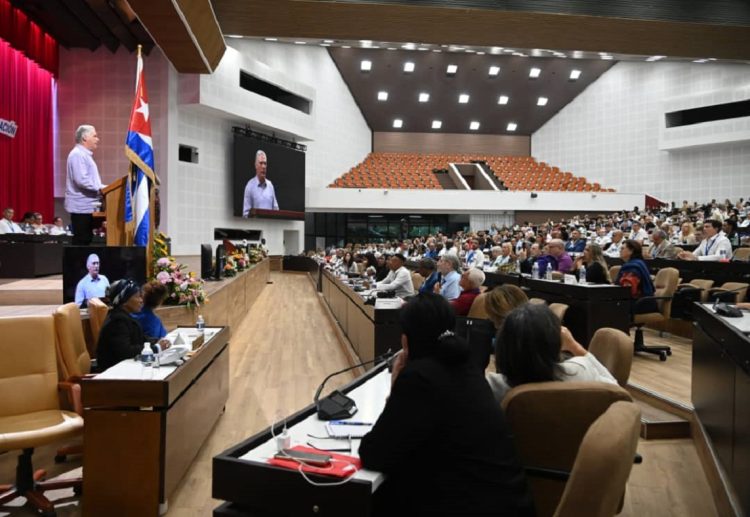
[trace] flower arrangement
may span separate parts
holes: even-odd
[[[173,305],[186,305],[190,307],[194,305],[199,307],[209,301],[204,288],[204,282],[195,272],[184,272],[187,266],[179,263],[172,257],[162,257],[157,259],[154,268],[154,279],[167,287],[168,295],[165,303]]]

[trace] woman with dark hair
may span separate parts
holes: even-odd
[[[640,298],[654,295],[655,289],[649,270],[643,259],[641,243],[635,240],[625,240],[620,250],[620,257],[624,262],[613,284],[629,288],[633,302],[632,313],[643,313],[658,312],[658,306],[656,300],[651,299],[647,300],[638,301]]]
[[[143,303],[140,286],[131,279],[122,279],[111,284],[107,292],[107,297],[110,301],[112,308],[109,312],[101,329],[98,340],[97,351],[98,367],[103,371],[126,359],[131,359],[141,352],[145,342],[152,342],[157,339],[147,337],[136,320],[131,315],[141,310]],[[160,344],[164,349],[169,348],[169,341],[161,339]],[[156,347],[152,344],[152,349],[156,352]]]
[[[167,331],[159,317],[154,312],[166,299],[169,294],[165,285],[158,281],[153,281],[144,285],[142,293],[143,307],[140,311],[132,315],[139,323],[145,335],[160,339],[167,335]]]
[[[497,373],[487,374],[487,380],[497,401],[501,401],[509,390],[518,385],[535,382],[562,381],[594,381],[618,384],[610,372],[592,355],[577,342],[567,328],[561,326],[559,318],[545,305],[526,303],[511,311],[506,317],[496,338],[496,351],[495,360]],[[561,356],[564,352],[573,357],[565,359]]]
[[[354,259],[354,255],[351,252],[347,251],[344,256],[342,263],[342,268],[344,272],[353,274],[360,272]]]
[[[583,254],[576,259],[575,264],[575,270],[580,272],[581,266],[586,267],[586,282],[596,284],[611,284],[611,279],[608,268],[601,248],[597,243],[587,243],[584,249]]]
[[[363,467],[385,473],[387,479],[374,494],[374,515],[447,516],[487,515],[504,516],[533,515],[533,508],[527,493],[523,476],[502,410],[495,401],[481,372],[470,363],[468,344],[453,334],[455,317],[449,304],[443,297],[433,293],[419,293],[403,307],[400,314],[402,353],[396,358],[393,369],[391,394],[381,415],[370,433],[363,438],[359,451]]]

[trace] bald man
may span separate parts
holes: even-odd
[[[244,192],[243,213],[243,217],[248,217],[252,209],[280,210],[276,199],[274,187],[270,180],[266,179],[267,171],[267,158],[266,153],[262,150],[258,150],[255,159],[255,170],[256,174],[246,185]]]
[[[77,284],[75,295],[75,303],[80,306],[86,302],[91,298],[100,298],[106,296],[106,291],[110,284],[106,276],[99,274],[100,266],[100,260],[97,254],[92,253],[88,256],[86,265],[88,272]]]

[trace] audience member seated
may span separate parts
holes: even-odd
[[[377,290],[382,291],[394,291],[396,296],[402,298],[414,295],[414,291],[413,284],[410,272],[404,266],[406,259],[402,254],[398,253],[390,257],[388,264],[390,271],[386,277],[382,281],[377,283]]]
[[[104,275],[99,275],[100,267],[100,260],[97,254],[92,253],[87,258],[86,265],[88,272],[77,284],[74,299],[75,303],[81,307],[85,307],[88,300],[95,297],[99,298],[103,298],[106,294],[107,289],[110,285],[108,278]]]
[[[528,302],[528,298],[524,291],[517,286],[510,284],[502,284],[491,289],[484,298],[486,311],[489,318],[497,330],[501,327],[507,315],[516,308]]]
[[[350,252],[346,252],[343,259],[341,268],[345,272],[351,274],[358,274],[359,270],[357,265],[354,259],[354,255]]]
[[[391,392],[384,409],[371,431],[362,439],[359,454],[364,468],[385,473],[386,479],[374,494],[374,516],[417,515],[463,516],[490,515],[525,516],[534,514],[533,507],[510,433],[501,409],[494,399],[481,372],[471,364],[468,344],[453,334],[455,317],[449,303],[435,294],[421,293],[407,303],[400,312],[403,351],[394,362]]]
[[[458,256],[453,253],[449,253],[440,258],[437,265],[437,269],[441,276],[441,280],[439,284],[439,292],[446,300],[451,301],[459,297],[460,293],[459,281],[461,276],[460,272],[460,262]]]
[[[123,279],[117,281],[110,286],[107,294],[113,309],[109,312],[100,332],[97,349],[97,359],[100,370],[105,370],[124,360],[133,358],[141,352],[146,341],[155,341],[154,337],[149,339],[144,333],[139,324],[132,315],[142,310],[143,302],[140,286],[131,279]],[[169,340],[160,340],[160,344],[164,350],[169,347]],[[157,348],[152,344],[152,349],[156,352]]]
[[[483,268],[485,259],[484,254],[480,248],[479,239],[468,240],[465,246],[466,253],[465,258],[465,264],[467,268]]]
[[[31,229],[32,233],[39,234],[43,234],[48,232],[46,225],[43,222],[43,218],[42,214],[38,212],[33,212],[33,220],[31,224]]]
[[[520,268],[522,273],[531,274],[533,265],[536,261],[541,255],[541,249],[539,243],[533,243],[528,249],[528,251],[521,251],[516,259],[520,262]]]
[[[61,217],[55,216],[53,220],[53,225],[49,229],[50,235],[66,235],[67,231],[64,226],[64,223]]]
[[[597,229],[597,235],[592,241],[603,249],[612,242],[611,233],[606,226],[602,226]]]
[[[440,276],[436,269],[436,264],[434,260],[430,258],[424,258],[420,260],[418,267],[417,273],[422,276],[425,280],[419,289],[419,293],[426,292],[434,292],[435,286],[439,283]]]
[[[613,230],[611,241],[604,251],[604,255],[611,258],[620,258],[620,250],[624,240],[624,233],[620,230]]]
[[[672,260],[677,258],[678,252],[675,248],[675,246],[671,244],[667,238],[667,234],[663,229],[658,229],[653,231],[651,236],[652,244],[648,251],[648,258],[656,259],[655,258]]]
[[[654,296],[655,288],[649,272],[648,268],[643,260],[641,243],[633,240],[626,240],[621,248],[621,258],[624,262],[614,282],[617,285],[629,288],[633,304],[632,313],[643,313],[658,312],[656,300],[648,300],[638,303],[637,300],[643,297]]]
[[[717,220],[706,220],[703,225],[703,230],[704,238],[693,252],[684,251],[679,254],[679,259],[689,260],[712,261],[717,261],[731,258],[732,254],[732,247],[730,241],[722,232],[722,223]]]
[[[577,258],[575,264],[576,271],[580,271],[582,264],[586,269],[586,282],[596,284],[611,284],[611,279],[608,268],[601,249],[596,243],[590,243],[584,248],[583,255]]]
[[[693,245],[697,243],[694,227],[691,222],[684,222],[681,227],[681,231],[676,234],[675,241],[676,244],[680,244]]]
[[[492,249],[492,253],[493,259],[489,268],[489,271],[497,272],[506,271],[514,265],[515,261],[512,254],[512,244],[509,242],[504,242],[499,247],[495,245]]]
[[[167,335],[167,331],[161,320],[154,312],[155,309],[162,305],[168,296],[168,292],[166,286],[158,281],[153,281],[144,285],[142,291],[142,296],[143,306],[141,311],[131,314],[139,323],[145,335],[154,338],[159,339],[163,338]]]
[[[24,213],[22,221],[20,226],[25,233],[33,233],[33,225],[35,221],[34,212],[29,211]]]
[[[738,247],[740,244],[740,238],[737,232],[737,221],[733,219],[726,219],[723,224],[723,231],[728,240],[729,240],[732,247]]]
[[[631,240],[635,240],[642,244],[648,239],[648,234],[645,229],[642,228],[640,222],[634,220],[629,238]]]
[[[482,270],[475,268],[471,268],[463,273],[460,278],[459,285],[462,290],[458,298],[450,302],[457,316],[466,316],[471,308],[471,306],[475,299],[480,293],[480,288],[485,280],[485,275]]]
[[[388,262],[388,258],[385,254],[381,254],[376,258],[377,264],[375,269],[374,278],[377,283],[384,280],[389,273]]]
[[[497,335],[495,360],[497,373],[487,373],[487,379],[497,401],[501,401],[511,388],[528,383],[554,381],[594,381],[618,384],[610,372],[591,354],[577,342],[567,328],[561,326],[560,320],[546,305],[526,303],[516,308],[507,315]],[[562,353],[572,355],[567,359],[563,359]]]
[[[565,251],[568,253],[582,253],[584,250],[586,244],[586,240],[581,237],[581,233],[578,229],[574,229],[571,234],[571,238],[567,242],[565,245]]]
[[[15,212],[13,208],[8,207],[3,210],[3,217],[0,221],[0,234],[13,233],[24,233],[20,225],[19,225],[12,220]]]
[[[560,239],[555,238],[550,241],[547,246],[549,254],[555,259],[555,263],[553,264],[554,270],[563,273],[569,273],[573,267],[573,262],[571,256],[564,250],[564,242]]]

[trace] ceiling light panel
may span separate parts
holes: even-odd
[[[475,131],[479,129],[480,127],[480,122],[476,121],[471,121],[469,126],[470,130]]]
[[[387,91],[379,91],[377,95],[378,102],[379,101],[387,101],[389,95]]]
[[[415,63],[413,62],[405,62],[403,67],[403,71],[407,73],[411,73],[414,72],[415,68]]]
[[[372,62],[369,60],[362,60],[360,66],[360,70],[363,71],[371,71],[372,67]]]
[[[489,69],[488,74],[489,72],[489,76],[494,77],[500,74],[500,67],[498,66],[490,66]]]
[[[470,98],[469,94],[460,94],[458,98],[458,102],[462,104],[464,104],[468,103]]]
[[[517,127],[517,124],[513,122],[511,122],[507,124],[506,130],[510,132],[515,131],[516,131]]]
[[[539,96],[537,102],[537,106],[546,106],[548,102],[548,98],[547,97],[543,97]]]
[[[446,68],[446,73],[449,75],[454,75],[457,73],[458,67],[457,65],[453,64],[449,64]]]
[[[571,80],[576,80],[580,78],[582,72],[580,71],[582,70],[574,69],[572,70],[571,70],[569,78]]]
[[[399,129],[403,127],[403,120],[398,118],[393,120],[393,128]]]
[[[535,79],[539,77],[541,73],[541,69],[536,67],[532,67],[529,71],[529,77]]]
[[[420,92],[419,95],[418,99],[420,103],[424,103],[428,102],[430,98],[430,94],[425,92]]]
[[[442,121],[438,120],[433,120],[431,125],[432,129],[441,129],[442,127]]]
[[[498,104],[505,105],[509,103],[509,97],[505,95],[501,95],[498,99]]]

